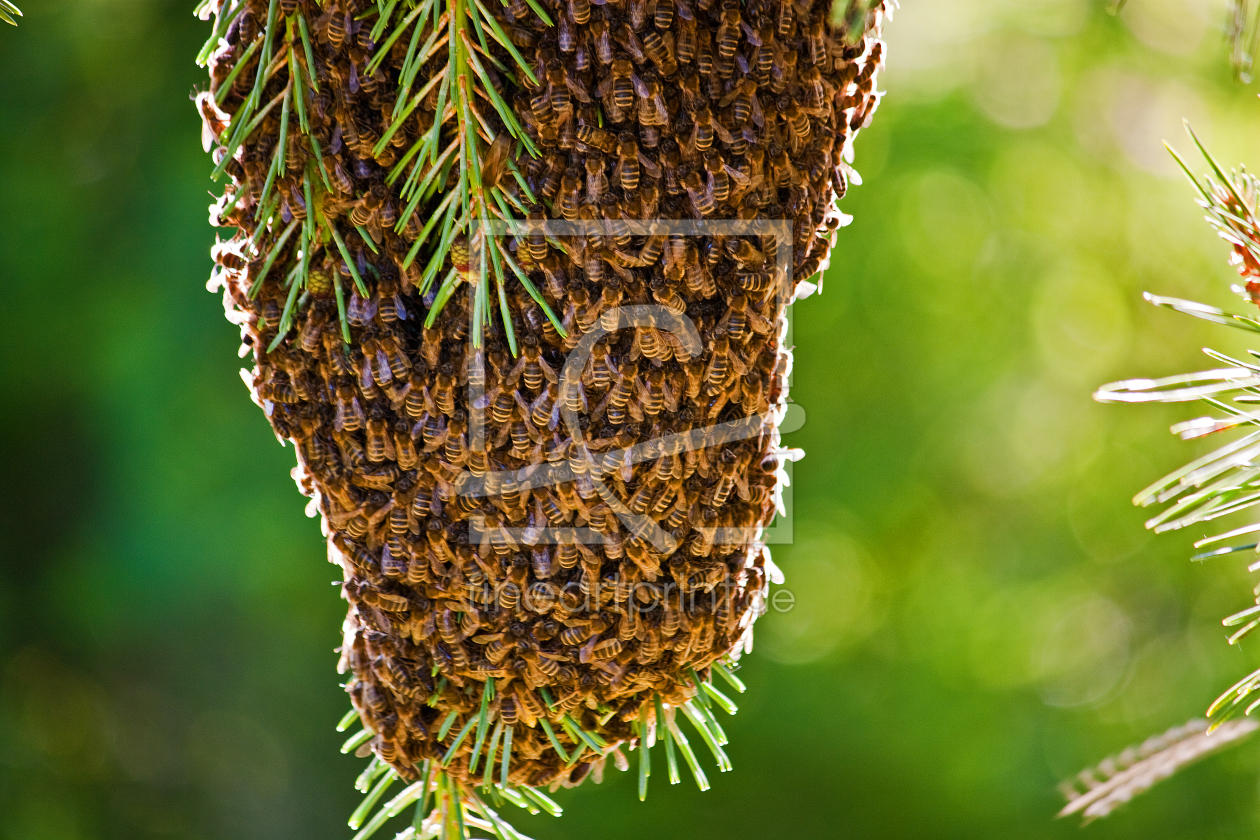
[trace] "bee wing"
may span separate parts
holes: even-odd
[[[648,157],[640,150],[637,154],[637,159],[644,170],[651,178],[658,179],[662,177],[662,171],[655,161]]]
[[[585,86],[578,81],[566,74],[565,80],[566,86],[573,95],[581,102],[585,104],[591,104],[593,101]]]
[[[610,74],[603,77],[599,82],[595,90],[595,96],[602,99],[606,97],[610,92],[612,87],[613,78]]]
[[[741,172],[728,164],[724,164],[724,170],[739,187],[748,187],[751,183],[751,177]]]
[[[670,122],[670,115],[663,98],[658,96],[654,101],[658,124],[667,126]]]
[[[636,92],[640,97],[645,99],[650,96],[650,90],[647,86],[637,75],[632,73],[630,78]]]

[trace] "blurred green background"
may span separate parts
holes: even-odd
[[[1105,380],[1210,367],[1201,345],[1242,353],[1246,336],[1144,305],[1143,289],[1234,306],[1225,246],[1213,237],[1160,141],[1188,147],[1179,122],[1187,116],[1222,160],[1259,163],[1260,109],[1254,91],[1231,81],[1222,45],[1223,0],[1134,0],[1114,19],[1099,0],[906,0],[889,27],[888,97],[856,148],[864,181],[843,203],[857,221],[844,231],[822,294],[797,306],[795,399],[808,411],[807,426],[787,439],[809,453],[795,468],[795,544],[775,549],[798,606],[766,617],[743,673],[751,689],[728,728],[735,767],[706,794],[657,780],[645,805],[622,774],[562,795],[563,820],[521,817],[518,827],[538,838],[1081,837],[1075,821],[1056,822],[1056,782],[1119,748],[1192,717],[1259,659],[1250,647],[1228,648],[1219,618],[1252,602],[1245,558],[1190,564],[1192,533],[1148,539],[1131,493],[1211,444],[1181,444],[1166,429],[1196,408],[1096,406],[1089,393]],[[342,609],[318,531],[289,478],[293,452],[280,448],[237,377],[237,335],[203,285],[209,272],[208,169],[189,95],[204,76],[191,60],[208,31],[183,0],[24,0],[22,27],[0,31],[0,396],[0,837],[27,840],[110,838],[345,838],[360,760],[340,755],[333,725],[347,707],[334,668]],[[1099,838],[1232,838],[1260,830],[1260,739],[1190,770],[1085,832]]]

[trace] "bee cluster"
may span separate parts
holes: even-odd
[[[507,161],[507,144],[495,143],[482,165],[483,185],[501,184],[528,205],[528,219],[608,222],[599,232],[570,237],[522,234],[506,246],[556,313],[558,328],[519,283],[501,301],[520,343],[515,356],[502,326],[491,326],[478,350],[469,335],[476,277],[467,240],[457,238],[448,257],[467,285],[425,329],[434,292],[420,290],[417,263],[407,260],[444,191],[410,209],[386,176],[438,118],[444,51],[432,20],[414,30],[432,57],[406,76],[409,38],[378,45],[369,31],[376,5],[360,0],[278,0],[289,34],[271,64],[261,68],[254,52],[269,12],[266,0],[222,0],[213,10],[232,19],[211,61],[212,87],[198,98],[212,146],[247,106],[259,130],[218,155],[233,182],[211,216],[240,232],[216,248],[216,278],[256,366],[246,380],[280,438],[296,443],[296,479],[322,517],[350,606],[341,653],[352,701],[373,737],[365,746],[409,779],[423,760],[440,760],[456,778],[472,778],[473,740],[450,746],[484,706],[496,732],[510,733],[510,780],[518,784],[577,783],[634,736],[643,709],[687,703],[713,664],[739,647],[763,607],[768,555],[756,537],[775,515],[782,457],[774,420],[784,403],[790,356],[782,342],[788,289],[824,267],[841,215],[853,137],[875,109],[882,3],[831,25],[831,0],[543,0],[554,27],[520,1],[489,5],[539,82],[486,69],[541,154]],[[792,236],[631,235],[628,221],[786,218]],[[646,304],[689,320],[701,339],[698,348],[658,322],[625,326],[618,308]],[[584,334],[605,329],[573,386],[563,388],[562,368]],[[753,418],[752,434],[715,443],[704,436],[717,425]],[[584,529],[598,541],[537,539],[553,529]],[[327,234],[285,240],[315,213]],[[563,481],[531,480],[536,471],[568,464]],[[476,116],[493,137],[503,130],[489,108]],[[412,97],[401,127],[395,118],[400,90]],[[488,64],[511,64],[493,44],[482,51]],[[784,248],[790,248],[791,279],[775,269]],[[468,475],[485,485],[481,496],[460,491]],[[511,163],[528,192],[504,176]],[[309,21],[309,48],[294,34]],[[470,402],[470,379],[486,396]]]

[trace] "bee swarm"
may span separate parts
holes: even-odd
[[[465,240],[454,241],[450,261],[466,282],[427,330],[422,322],[436,301],[407,256],[455,179],[405,217],[405,201],[386,177],[434,122],[447,47],[433,47],[410,87],[419,104],[386,143],[412,33],[403,33],[373,69],[375,4],[362,0],[280,0],[274,38],[259,52],[270,5],[262,0],[211,0],[216,15],[233,17],[210,61],[212,84],[198,99],[213,147],[252,94],[261,53],[274,55],[250,116],[259,124],[225,163],[231,183],[211,217],[238,234],[215,248],[217,286],[254,359],[249,385],[279,437],[296,444],[298,485],[318,506],[349,605],[340,662],[374,752],[408,779],[423,760],[439,760],[458,779],[468,780],[473,738],[447,756],[456,734],[479,715],[486,681],[491,727],[512,731],[510,780],[523,785],[574,784],[602,765],[607,749],[567,764],[553,744],[572,754],[583,744],[562,718],[613,745],[634,740],[641,709],[685,704],[712,666],[738,649],[764,605],[767,550],[752,537],[775,516],[782,451],[771,419],[752,437],[699,448],[661,445],[631,464],[626,448],[783,409],[790,358],[782,342],[785,298],[777,293],[774,236],[634,236],[615,223],[637,220],[787,219],[791,225],[792,285],[823,269],[838,225],[853,137],[875,111],[883,2],[836,28],[827,21],[831,2],[779,0],[542,0],[554,27],[520,1],[484,4],[529,63],[539,83],[493,69],[513,62],[494,42],[481,51],[487,71],[542,155],[513,158],[537,203],[506,174],[506,144],[494,144],[482,176],[528,205],[528,218],[613,222],[606,234],[554,239],[524,234],[506,245],[561,320],[564,335],[515,280],[504,299],[520,349],[514,358],[501,323],[488,329],[483,351],[485,406],[468,405],[471,289],[478,283]],[[702,339],[699,353],[664,328],[617,326],[616,306],[655,304],[690,318]],[[561,395],[559,373],[581,336],[602,326],[613,331],[598,342],[577,388]],[[519,534],[543,528],[593,528],[604,542],[532,545]],[[514,472],[562,462],[577,464],[572,482],[532,485]],[[671,551],[622,523],[620,506],[655,523],[671,540]],[[303,252],[294,228],[316,213],[327,231]],[[481,497],[455,492],[463,472],[492,479]],[[490,139],[506,136],[492,108],[483,107],[475,120]],[[714,538],[718,528],[748,528],[749,539],[733,545]],[[473,446],[473,410],[485,410],[485,447]],[[562,403],[578,413],[581,444],[561,416]],[[420,15],[417,39],[432,42],[433,15]],[[308,80],[292,103],[285,95],[295,70]],[[299,38],[299,15],[310,26],[311,62]],[[447,112],[443,137],[455,138],[460,124]],[[344,292],[347,337],[336,298]]]

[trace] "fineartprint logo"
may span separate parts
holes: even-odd
[[[730,445],[767,435],[785,486],[798,451],[777,448],[778,435],[801,428],[805,413],[776,394],[763,394],[732,344],[756,333],[790,349],[790,318],[781,327],[758,311],[784,311],[792,301],[792,226],[789,221],[745,220],[553,220],[534,217],[523,221],[490,221],[484,225],[489,236],[515,238],[527,258],[545,257],[549,247],[593,250],[588,277],[600,291],[598,299],[568,300],[567,322],[573,323],[561,366],[548,363],[536,338],[525,336],[515,365],[487,391],[486,359],[479,330],[469,328],[467,424],[469,451],[487,452],[487,417],[500,428],[515,409],[529,419],[501,433],[531,465],[516,469],[463,470],[453,483],[455,502],[468,510],[469,540],[513,552],[540,546],[557,546],[554,560],[567,569],[583,558],[598,562],[588,546],[600,545],[608,557],[626,556],[640,566],[656,564],[647,548],[666,556],[683,552],[675,533],[691,532],[685,554],[707,557],[718,546],[790,543],[790,489],[774,499],[779,515],[768,529],[751,516],[749,524],[709,524],[729,501],[774,492],[765,486],[748,487],[749,451]],[[743,290],[719,316],[713,354],[704,362],[701,335],[683,300],[665,280],[671,272],[702,292],[713,276],[700,269],[699,236],[738,266],[737,282]],[[619,273],[630,267],[664,263],[650,285],[655,304],[622,304]],[[488,257],[475,223],[469,237],[468,277],[486,277]],[[509,526],[488,502],[496,498],[519,510],[528,494],[534,504],[525,510],[526,527]],[[649,359],[651,370],[644,375],[620,374],[613,348]],[[497,595],[508,600],[532,597],[546,604],[569,594],[561,591],[533,592],[518,585]],[[565,445],[551,449],[530,433],[536,427],[558,432]],[[653,590],[636,593],[644,609],[668,601],[671,593]],[[628,253],[616,247],[636,236],[647,237],[641,253]],[[778,365],[785,387],[790,376],[791,354],[781,351]],[[681,482],[684,459],[700,474]],[[593,405],[586,398],[590,387],[606,394]],[[767,253],[759,252],[744,236],[759,236]],[[712,595],[722,575],[702,587]],[[657,480],[636,480],[636,464],[641,472]],[[601,414],[603,423],[592,423],[592,412]],[[769,410],[749,413],[768,401]],[[814,290],[808,283],[798,297]],[[522,585],[529,569],[519,570]]]

